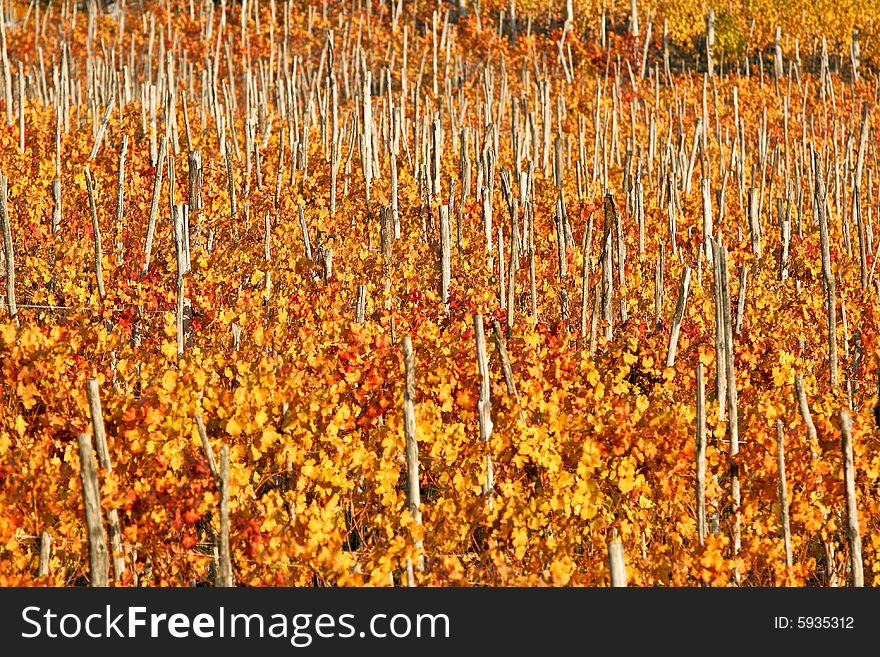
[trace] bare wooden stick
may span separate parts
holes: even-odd
[[[749,269],[749,265],[745,264],[740,268],[740,277],[737,308],[737,316],[736,320],[735,333],[738,334],[741,332],[745,308],[746,294]]]
[[[762,239],[760,219],[759,188],[751,188],[749,191],[749,223],[751,243],[751,249],[757,260],[760,260],[762,255]]]
[[[507,335],[509,336],[513,328],[516,302],[516,275],[518,271],[519,251],[519,226],[517,216],[518,211],[516,198],[514,198],[511,207],[511,234],[510,251],[508,265],[507,288],[507,302],[506,306],[507,314]]]
[[[416,431],[415,407],[416,395],[414,350],[410,336],[403,336],[402,341],[404,357],[404,368],[405,384],[403,406],[405,442],[405,453],[407,473],[407,507],[416,524],[421,524],[418,445]],[[423,561],[420,556],[418,564],[420,570],[423,566]],[[416,550],[421,550],[421,541],[416,544]]]
[[[715,304],[715,319],[716,333],[715,338],[716,364],[716,397],[718,405],[718,418],[721,422],[726,418],[727,401],[726,344],[726,325],[724,319],[723,276],[721,258],[721,245],[713,241],[712,245],[713,251],[713,289]]]
[[[840,417],[842,440],[842,450],[844,470],[844,477],[847,511],[847,535],[850,553],[851,584],[855,587],[864,587],[862,548],[858,518],[852,437],[852,421],[849,414],[846,410],[840,410]]]
[[[303,202],[301,200],[298,204],[299,221],[304,243],[305,256],[310,260],[312,259],[312,251],[308,228],[305,218]]]
[[[674,367],[679,333],[686,309],[687,300],[692,270],[686,264],[683,269],[675,315],[672,324],[669,340],[666,362],[666,367]]]
[[[14,253],[9,215],[7,194],[8,186],[8,178],[0,173],[0,221],[2,225],[6,272],[6,301],[10,318],[15,319],[18,311],[16,302],[15,287],[15,274]]]
[[[108,471],[112,470],[112,465],[110,460],[105,428],[102,413],[102,409],[99,392],[98,383],[96,379],[89,379],[87,382],[87,395],[93,427],[94,440],[100,466]]]
[[[705,394],[704,365],[699,363],[696,370],[696,385],[697,389],[696,404],[696,415],[697,425],[695,454],[696,466],[696,517],[698,536],[701,546],[704,542],[707,534],[705,487],[706,463],[706,417]]]
[[[177,337],[177,356],[179,360],[183,355],[186,340],[184,320],[184,309],[186,304],[185,293],[185,275],[189,268],[186,243],[186,205],[173,205],[173,215],[172,219],[177,265],[177,279],[176,283],[177,291],[176,321]]]
[[[520,409],[519,415],[521,423],[525,424],[525,416],[521,406],[520,400],[514,378],[504,335],[500,324],[497,320],[493,320],[493,337],[502,367],[508,394],[513,396]]]
[[[195,150],[188,151],[187,159],[188,163],[188,173],[187,202],[190,212],[197,212],[203,209],[202,189],[203,179],[203,171],[201,151]]]
[[[100,467],[108,472],[112,472],[112,462],[110,458],[97,379],[88,379],[87,384],[87,395],[93,427],[94,441]],[[107,521],[114,576],[118,580],[125,571],[126,567],[122,546],[122,534],[117,509],[108,509],[107,514]]]
[[[128,150],[128,136],[124,134],[118,160],[117,179],[117,192],[116,217],[117,225],[121,224],[124,213],[124,192],[125,170],[125,162]]]
[[[803,378],[803,374],[796,373],[794,383],[800,413],[806,426],[809,440],[812,448],[817,439],[817,431],[810,412],[805,392]]]
[[[153,189],[145,246],[145,261],[143,274],[147,273],[149,268],[152,246],[155,233],[155,229],[158,210],[158,205],[161,192],[162,178],[164,165],[167,149],[166,135],[162,134],[160,138],[158,155],[154,178]]]
[[[90,586],[95,587],[108,587],[109,558],[100,497],[100,488],[97,475],[97,466],[93,452],[91,435],[87,433],[78,433],[78,438],[80,461],[80,472],[89,546],[89,560]]]
[[[103,275],[101,235],[97,217],[96,205],[94,193],[94,181],[87,165],[85,168],[85,174],[94,239],[94,266],[99,298],[103,300],[106,295],[104,286]]]
[[[356,322],[359,324],[363,324],[365,320],[366,298],[366,284],[359,284],[357,290],[356,315]]]
[[[226,164],[227,182],[230,204],[231,219],[234,220],[237,214],[237,205],[235,183],[234,176],[233,153],[233,146],[227,139],[226,146]]]
[[[587,322],[589,303],[589,279],[591,271],[590,255],[593,225],[593,215],[591,212],[588,222],[588,227],[584,234],[582,245],[583,262],[582,263],[582,279],[581,283],[582,295],[581,315],[580,334],[579,336],[582,346],[586,340],[587,334]]]
[[[480,377],[480,395],[478,403],[479,425],[480,439],[487,451],[486,457],[487,475],[483,488],[483,492],[491,509],[492,502],[491,498],[494,487],[494,476],[491,455],[488,451],[488,445],[492,434],[493,424],[491,417],[491,393],[483,318],[482,314],[476,313],[473,317],[475,335],[476,351],[478,373]]]
[[[219,563],[216,574],[215,587],[230,587],[234,585],[233,578],[229,537],[229,454],[228,446],[224,444],[221,448],[220,453],[221,458],[219,483],[220,491],[220,540],[218,548]]]
[[[608,554],[608,560],[610,575],[610,587],[627,587],[627,580],[624,556],[624,551],[622,543],[614,539],[607,544]]]
[[[123,261],[123,252],[124,246],[122,242],[121,235],[123,226],[124,206],[125,161],[128,153],[128,135],[123,135],[118,161],[117,178],[116,221],[116,239],[115,244],[117,265],[121,265]]]
[[[407,499],[408,507],[414,519],[420,522],[420,496],[418,466],[418,449],[416,433],[415,402],[416,397],[414,355],[412,341],[409,336],[405,336],[402,340],[404,355],[405,386],[403,406],[405,439],[406,444],[407,480]]]
[[[729,416],[727,429],[730,443],[729,452],[729,466],[733,512],[732,539],[733,555],[738,554],[741,546],[740,509],[741,498],[738,461],[737,456],[739,451],[738,414],[738,398],[736,386],[733,345],[733,334],[730,310],[730,296],[728,258],[726,247],[720,247],[720,263],[725,343],[725,357],[726,363],[728,411]]]
[[[829,368],[830,383],[832,387],[837,387],[838,383],[836,326],[836,282],[831,263],[828,225],[826,209],[827,195],[819,158],[814,154],[815,184],[814,203],[816,210],[820,232],[820,245],[823,280],[827,297]]]
[[[451,231],[448,205],[442,205],[439,209],[440,237],[441,251],[441,298],[446,310],[449,311],[449,287],[451,279]]]
[[[199,413],[195,413],[195,421],[202,445],[211,473],[215,480],[219,478],[219,475],[215,458],[209,441],[207,435],[202,415]]]
[[[785,552],[785,562],[787,567],[791,568],[793,564],[789,510],[785,465],[784,428],[782,420],[776,419],[777,441],[777,463],[779,478],[779,488],[780,510]]]
[[[98,130],[96,138],[89,156],[89,161],[94,160],[100,147],[112,112],[114,108],[115,97],[112,97],[106,109],[105,113]]]
[[[875,423],[878,429],[880,429],[880,358],[878,358],[877,361],[878,386],[877,391],[877,403],[873,410],[874,415]]]
[[[49,534],[45,532],[41,533],[40,552],[38,570],[38,577],[42,578],[49,576],[49,567],[51,552],[51,538]]]

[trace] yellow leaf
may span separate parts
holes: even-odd
[[[161,385],[164,390],[170,393],[176,388],[177,380],[177,375],[176,371],[172,370],[167,370],[162,378]]]
[[[167,340],[169,341],[164,341],[161,347],[161,351],[165,357],[172,361],[176,360],[177,356],[177,345],[175,341]]]
[[[276,441],[280,440],[280,436],[273,427],[265,428],[262,433],[260,445],[260,450],[265,451],[273,445]]]
[[[227,433],[234,437],[240,435],[242,432],[242,427],[235,418],[231,418],[227,423],[226,428]]]

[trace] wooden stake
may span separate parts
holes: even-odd
[[[110,458],[97,379],[88,379],[87,384],[87,395],[93,427],[94,442],[100,466],[109,473],[112,472],[112,462]],[[114,577],[118,582],[126,568],[122,547],[122,536],[117,509],[111,509],[107,511],[108,521],[108,530],[112,555]]]
[[[478,405],[480,439],[487,451],[486,457],[487,477],[483,487],[483,493],[491,509],[492,503],[491,499],[494,486],[494,478],[492,460],[488,448],[493,428],[491,413],[490,385],[483,319],[482,314],[476,313],[473,317],[475,335],[477,366],[481,384]]]
[[[215,580],[215,587],[230,587],[234,586],[229,538],[229,497],[230,493],[229,480],[229,451],[228,446],[224,444],[221,448],[220,453],[221,458],[219,483],[220,493],[220,542],[218,547],[219,559]]]
[[[416,524],[421,524],[419,473],[419,460],[416,430],[415,405],[416,395],[414,350],[410,336],[403,336],[402,343],[404,358],[404,368],[405,384],[403,406],[405,442],[405,451],[407,474],[407,507]],[[416,544],[416,550],[421,550],[421,541]],[[423,565],[420,558],[419,567]]]
[[[78,433],[78,438],[80,461],[80,471],[87,529],[88,529],[90,587],[108,587],[108,580],[109,562],[106,536],[101,508],[100,489],[97,474],[97,466],[93,452],[91,435],[87,433]]]
[[[6,300],[10,319],[15,320],[18,313],[15,295],[15,273],[14,254],[10,222],[8,211],[8,199],[7,195],[8,185],[8,178],[0,173],[0,221],[2,225],[6,272]]]
[[[785,551],[785,560],[786,566],[790,569],[793,565],[789,511],[785,465],[784,428],[782,420],[776,419],[777,441],[777,464],[780,483],[779,488],[780,509]]]
[[[49,573],[49,568],[51,553],[51,538],[49,534],[45,532],[41,533],[40,552],[38,570],[38,578],[48,577]]]
[[[678,337],[686,310],[686,306],[692,270],[686,264],[682,271],[682,275],[676,309],[670,333],[666,362],[666,367],[674,367],[677,348]]]
[[[696,385],[697,389],[696,404],[696,415],[697,425],[695,454],[696,466],[696,518],[698,537],[701,546],[704,542],[707,534],[705,488],[706,462],[706,417],[705,394],[704,365],[699,363],[696,370]]]
[[[608,554],[608,560],[610,575],[610,587],[627,587],[627,580],[624,556],[624,552],[622,543],[618,542],[615,537],[607,544]]]
[[[858,518],[852,438],[852,421],[849,414],[846,410],[840,410],[840,417],[842,440],[842,449],[847,512],[847,536],[850,552],[851,585],[855,587],[864,587],[862,548]]]
[[[449,312],[449,288],[451,277],[451,232],[449,210],[449,205],[442,205],[439,209],[440,233],[441,257],[441,297],[445,310]]]
[[[145,246],[145,262],[142,276],[148,272],[150,261],[153,239],[154,239],[159,200],[161,192],[162,176],[167,148],[166,136],[163,134],[160,138],[157,160],[154,178],[152,198],[150,209]]]
[[[101,235],[97,217],[95,197],[94,194],[94,182],[87,165],[84,170],[89,201],[89,205],[94,238],[94,265],[99,297],[102,301],[105,296],[105,291],[103,277],[102,254]]]
[[[216,481],[219,477],[218,469],[215,458],[209,441],[207,435],[202,415],[199,413],[195,413],[195,419],[197,428],[205,455],[212,475]]]

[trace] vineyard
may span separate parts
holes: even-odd
[[[880,210],[880,62],[875,3],[696,2],[466,2],[143,1],[5,0],[0,4],[0,278],[0,584],[7,586],[870,586],[880,584],[880,336],[880,235],[873,232],[874,209]]]

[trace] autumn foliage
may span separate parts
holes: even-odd
[[[731,24],[742,25],[724,67],[705,79],[698,47],[704,24],[702,3],[645,3],[640,38],[627,34],[625,13],[613,12],[607,50],[595,39],[599,8],[576,5],[575,29],[565,33],[544,9],[521,4],[517,39],[498,34],[500,1],[447,23],[432,6],[406,7],[395,21],[386,2],[353,11],[351,3],[248,2],[248,6],[166,1],[109,10],[89,6],[5,4],[12,108],[0,91],[0,170],[7,178],[18,315],[0,319],[0,585],[74,585],[90,581],[76,433],[92,431],[85,382],[98,379],[113,468],[100,473],[103,508],[119,510],[126,568],[114,585],[213,585],[220,498],[193,418],[200,413],[215,454],[229,446],[231,549],[235,582],[243,586],[405,585],[408,557],[418,585],[607,585],[607,543],[614,532],[624,544],[630,585],[649,586],[846,584],[849,560],[838,412],[845,407],[853,416],[857,496],[867,585],[880,584],[880,443],[876,421],[879,306],[874,233],[857,236],[854,193],[868,228],[878,203],[876,82],[867,35],[860,77],[848,68],[852,24],[834,26],[836,62],[820,80],[815,20],[785,23],[787,59],[800,35],[801,68],[778,79],[758,62],[776,27],[760,21],[750,42],[743,3],[726,3]],[[711,182],[715,227],[729,251],[740,448],[734,463],[742,488],[740,508],[731,505],[728,419],[718,419],[713,276],[703,251],[702,177]],[[179,345],[177,267],[171,206],[188,203],[189,149],[202,153],[202,209],[191,208],[185,340]],[[402,335],[414,342],[422,524],[407,512]],[[829,380],[828,324],[811,152],[826,166],[830,255],[836,276],[838,383]],[[696,367],[703,363],[707,380],[707,509],[712,530],[701,545],[695,521]],[[614,196],[626,260],[614,253],[613,335],[600,309],[591,340],[595,291],[601,288],[606,191]],[[480,442],[474,312],[486,318],[493,429],[488,444]],[[513,244],[501,168],[520,197],[519,176],[534,166],[527,241]],[[775,420],[783,421],[794,565],[786,567],[781,530]],[[375,169],[368,195],[363,172],[361,71],[371,70]],[[493,242],[487,245],[477,170],[483,148],[498,143],[492,176]],[[452,267],[448,303],[441,297],[439,209],[451,201]],[[336,71],[339,103],[337,206],[330,210],[332,150],[328,70]],[[396,148],[400,233],[386,253],[380,214],[392,199],[390,149]],[[683,266],[694,270],[673,366],[664,366]],[[709,118],[689,189],[676,177],[675,235],[670,234],[668,177],[686,171],[702,117]],[[94,175],[105,296],[97,288],[85,166]],[[553,150],[545,154],[544,128],[563,140],[565,221],[558,222]],[[161,135],[168,139],[149,269],[144,254]],[[750,187],[761,190],[762,256],[752,249],[748,219]],[[861,188],[852,187],[864,101],[872,108]],[[660,23],[668,14],[674,42],[673,79],[664,78]],[[776,199],[781,198],[791,224],[787,277],[780,278],[782,242]],[[431,190],[432,120],[441,126],[440,194]],[[809,440],[793,384],[802,373],[817,440]],[[497,319],[511,363],[516,395],[508,387],[491,329]],[[645,237],[641,250],[636,209],[629,201],[636,170],[643,189]],[[469,128],[470,193],[462,200],[461,127]],[[498,285],[515,258],[512,325]],[[52,536],[48,577],[37,577],[41,534]],[[406,110],[398,147],[393,147],[390,103]],[[119,154],[126,135],[122,221],[117,221]],[[62,189],[62,223],[53,231],[53,179]],[[655,24],[642,77],[643,40],[649,8]],[[690,32],[674,5],[688,5],[701,22]],[[865,239],[870,282],[863,286],[858,240]],[[564,275],[560,277],[558,230],[567,227]],[[487,453],[493,466],[494,492],[486,497]],[[236,207],[233,213],[225,154],[229,150]],[[94,160],[90,154],[109,106],[108,121]],[[357,321],[359,284],[365,286],[364,321]],[[550,85],[546,128],[539,88]],[[734,516],[741,525],[741,547],[730,542]],[[663,249],[658,314],[654,283]],[[534,294],[530,286],[529,249],[534,248]],[[514,152],[511,125],[526,137]],[[574,75],[567,82],[559,41]],[[173,117],[164,92],[174,85]],[[498,226],[506,265],[499,269]],[[740,311],[742,269],[749,268]]]

